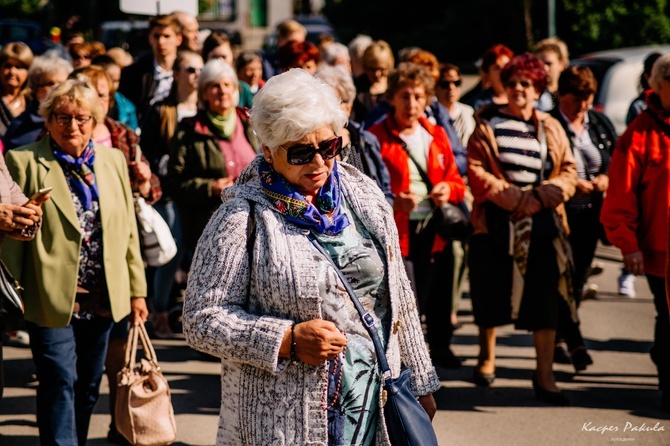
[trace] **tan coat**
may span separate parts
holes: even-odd
[[[6,158],[8,168],[15,180],[28,196],[43,187],[53,187],[51,198],[43,206],[43,226],[31,243],[20,243],[10,239],[6,241],[2,256],[9,269],[25,288],[23,293],[26,309],[26,319],[47,327],[64,327],[68,325],[74,309],[82,235],[76,211],[63,170],[53,155],[47,137],[38,142],[9,152]],[[95,145],[96,157],[94,166],[99,192],[100,215],[102,223],[105,277],[109,294],[113,319],[117,321],[130,314],[130,297],[146,297],[146,283],[140,249],[127,165],[123,154],[116,149]]]
[[[470,138],[467,149],[468,159],[468,181],[475,199],[471,216],[471,222],[474,228],[474,234],[487,233],[485,209],[484,204],[489,201],[510,212],[516,208],[522,198],[522,190],[507,179],[499,159],[499,153],[493,130],[483,118],[490,107],[477,114],[477,124],[474,132]],[[544,126],[549,157],[553,160],[553,167],[548,179],[535,189],[543,205],[547,208],[556,208],[567,230],[567,221],[563,204],[574,194],[577,182],[576,164],[566,135],[559,122],[546,113],[535,110],[533,118],[536,122],[541,122]],[[550,193],[549,189],[559,187],[562,195]]]

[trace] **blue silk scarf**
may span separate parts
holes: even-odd
[[[54,140],[50,139],[52,151],[55,157],[64,169],[67,169],[73,179],[72,183],[75,188],[75,192],[81,201],[86,210],[91,209],[92,201],[98,199],[99,194],[93,169],[93,165],[95,161],[95,153],[92,139],[90,140],[86,148],[80,157],[76,158],[63,152]]]
[[[340,181],[336,163],[334,163],[333,169],[325,184],[321,188],[314,198],[313,203],[309,203],[304,196],[297,191],[284,177],[275,171],[269,163],[262,161],[258,170],[263,191],[270,200],[274,207],[278,211],[288,220],[299,226],[313,230],[319,234],[332,235],[337,235],[351,223],[346,214],[342,213],[340,208],[341,198]]]

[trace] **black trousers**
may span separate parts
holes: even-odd
[[[572,250],[574,265],[573,283],[577,305],[579,305],[583,291],[594,256],[597,245],[602,229],[599,219],[601,204],[599,201],[594,203],[594,207],[577,210],[566,208],[567,217],[570,230],[569,240]]]
[[[654,303],[656,310],[656,320],[654,334],[654,343],[650,352],[651,357],[657,368],[659,379],[659,389],[670,392],[670,319],[665,287],[665,279],[662,277],[647,275],[648,284],[654,297]]]
[[[453,333],[453,329],[450,318],[453,305],[454,256],[451,243],[447,244],[442,252],[432,253],[432,249],[436,234],[428,230],[416,233],[417,222],[410,222],[410,251],[409,258],[405,260],[409,276],[417,296],[417,304],[420,312],[426,316],[427,338],[431,351],[449,350]]]

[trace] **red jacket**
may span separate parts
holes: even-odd
[[[642,251],[645,273],[664,278],[668,242],[669,180],[670,166],[670,135],[650,113],[670,126],[670,114],[662,110],[658,96],[652,94],[647,96],[648,112],[643,112],[634,119],[617,142],[612,158],[608,173],[610,181],[601,212],[601,219],[610,242],[619,248],[624,256],[635,252]]]
[[[458,172],[448,138],[444,129],[439,126],[434,125],[424,117],[420,117],[419,122],[431,135],[433,139],[429,149],[427,161],[427,174],[433,185],[442,182],[449,183],[450,191],[449,203],[458,204],[464,199],[465,185],[462,178]],[[409,157],[404,147],[405,143],[400,137],[397,126],[390,113],[384,120],[376,124],[369,129],[379,140],[381,148],[381,155],[390,173],[392,193],[397,194],[409,190],[410,184]],[[403,256],[407,257],[409,253],[409,213],[395,210],[394,215],[395,221],[398,228],[400,245]],[[447,242],[436,236],[433,252],[443,249]]]

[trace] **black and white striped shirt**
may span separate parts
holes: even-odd
[[[522,187],[539,183],[542,167],[540,143],[536,137],[537,131],[535,124],[531,121],[527,121],[506,115],[496,115],[490,119],[489,123],[493,130],[498,148],[500,160],[507,177],[515,185]]]

